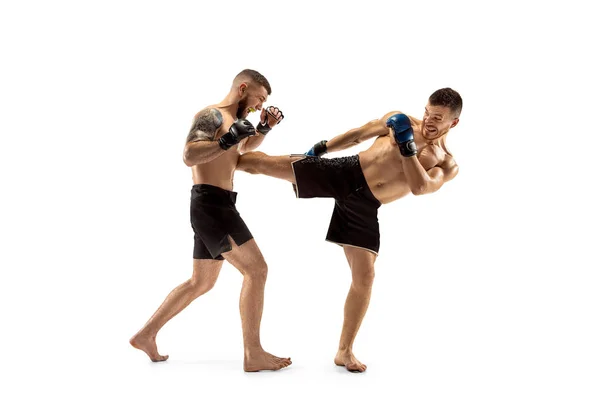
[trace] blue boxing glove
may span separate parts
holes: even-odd
[[[308,156],[313,156],[320,157],[324,154],[327,153],[327,145],[326,147],[327,140],[322,140],[314,145],[309,151],[304,154]]]
[[[392,128],[394,132],[394,137],[399,147],[401,155],[408,158],[417,154],[417,147],[414,141],[414,135],[409,118],[404,114],[396,114],[387,119],[386,125]]]

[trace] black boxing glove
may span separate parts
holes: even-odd
[[[270,106],[266,109],[263,109],[263,112],[261,114],[261,120],[257,126],[256,131],[261,133],[261,134],[265,135],[272,129],[268,122],[269,120],[269,116],[276,120],[278,125],[283,119],[285,117],[278,107]]]
[[[247,119],[238,119],[230,127],[228,132],[221,137],[218,141],[220,146],[223,150],[227,150],[231,147],[237,144],[242,140],[250,136],[253,136],[257,133],[254,127]]]

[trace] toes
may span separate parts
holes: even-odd
[[[151,357],[151,360],[154,362],[158,362],[165,361],[170,357],[167,355],[163,356],[161,355],[157,355],[153,357]]]
[[[276,369],[281,369],[287,367],[291,364],[291,359],[289,358],[285,358],[273,357],[272,363],[278,368]]]
[[[254,372],[262,370],[279,370],[288,367],[291,363],[291,358],[282,358],[274,356],[267,353],[255,360],[254,358],[254,362],[247,361],[245,364],[244,369],[247,372]]]
[[[366,369],[366,365],[356,362],[358,363],[350,363],[346,364],[346,369],[351,372],[364,372]]]
[[[283,368],[289,366],[292,362],[291,363],[291,358],[283,358],[274,356],[269,354],[272,363],[278,366],[280,367],[278,368]]]
[[[292,364],[292,361],[289,359],[284,359],[283,362],[282,361],[284,367],[287,367]]]

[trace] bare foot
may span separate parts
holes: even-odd
[[[134,347],[145,352],[153,362],[167,361],[168,355],[163,356],[158,353],[156,343],[156,336],[146,336],[141,333],[138,333],[130,339],[130,344]]]
[[[291,358],[283,358],[277,357],[262,350],[245,357],[244,362],[244,371],[249,372],[257,372],[261,370],[278,370],[287,367],[292,364]]]
[[[367,368],[367,366],[356,359],[353,354],[351,350],[339,350],[336,356],[334,361],[336,365],[340,366],[344,366],[348,371],[355,372],[364,372]]]

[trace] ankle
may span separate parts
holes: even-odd
[[[152,338],[156,336],[156,333],[154,333],[147,329],[143,329],[136,333],[135,337]]]
[[[260,344],[259,345],[247,346],[245,347],[244,352],[246,358],[252,358],[252,357],[257,355],[258,354],[264,353],[264,350]]]
[[[350,345],[340,345],[338,349],[338,353],[352,353],[352,346]]]

